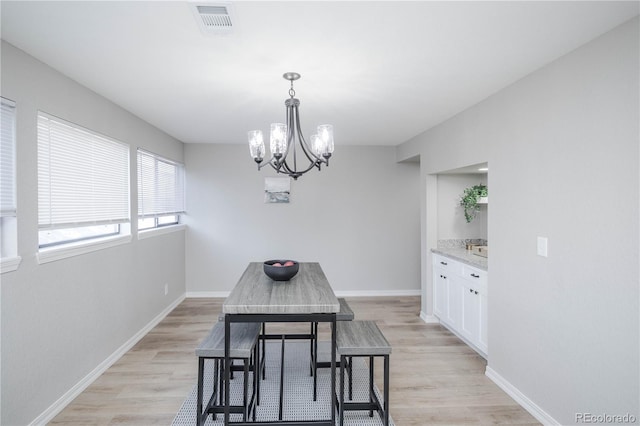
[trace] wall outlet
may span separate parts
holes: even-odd
[[[164,287],[164,294],[165,296],[169,294],[168,293],[169,287],[167,283],[166,283]]]
[[[548,257],[548,241],[547,237],[537,237],[537,254],[540,256],[544,257]]]

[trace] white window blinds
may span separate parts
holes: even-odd
[[[16,216],[15,179],[15,103],[4,98],[0,98],[0,200],[0,216],[4,217],[11,216]]]
[[[129,222],[129,149],[127,145],[47,114],[38,113],[38,216],[40,228],[64,228],[113,223],[122,223]]]
[[[142,218],[147,217],[156,217],[164,215],[181,213],[185,211],[184,194],[184,166],[176,162],[139,149],[137,154],[138,170],[138,216]]]

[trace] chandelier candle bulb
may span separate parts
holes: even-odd
[[[318,134],[322,141],[322,145],[323,149],[322,153],[325,158],[330,157],[334,150],[333,131],[333,126],[329,124],[319,125],[317,129]]]
[[[258,163],[258,170],[268,164],[278,173],[286,174],[295,180],[305,173],[314,168],[321,170],[322,164],[328,165],[334,149],[333,126],[329,124],[318,125],[318,134],[312,136],[309,144],[304,138],[301,131],[299,112],[300,101],[295,96],[295,91],[292,83],[300,78],[300,74],[293,72],[284,73],[283,78],[290,81],[289,99],[285,100],[286,114],[286,124],[280,123],[271,123],[270,144],[271,158],[263,164],[264,152],[265,152],[262,132],[258,130],[248,132],[251,157]],[[308,165],[298,169],[298,154],[308,160]]]
[[[250,153],[252,157],[255,161],[259,163],[263,160],[265,152],[265,147],[263,139],[263,135],[261,130],[253,130],[248,132],[249,145],[250,149]]]
[[[270,140],[270,149],[273,156],[283,155],[287,149],[287,141],[286,137],[287,133],[287,125],[282,123],[271,123]]]
[[[312,149],[315,155],[319,157],[323,154],[324,149],[322,140],[318,134],[315,134],[311,136],[311,143]]]

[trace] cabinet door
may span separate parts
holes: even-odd
[[[433,282],[434,284],[434,315],[438,317],[441,321],[446,320],[448,299],[448,288],[446,272],[439,268],[434,268],[433,272],[434,276]]]
[[[480,314],[481,310],[480,305],[480,295],[465,279],[465,283],[463,286],[463,296],[462,300],[463,304],[462,311],[462,319],[460,329],[461,334],[473,344],[477,345],[479,340],[481,324],[480,323]]]

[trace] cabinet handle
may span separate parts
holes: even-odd
[[[473,289],[469,289],[470,293],[473,293],[474,290]]]
[[[475,291],[476,296],[478,293],[478,291]]]
[[[441,261],[440,263],[443,265],[447,266],[448,264],[448,263]]]
[[[481,277],[478,275],[473,273],[469,274],[471,275],[471,277],[477,278]]]

